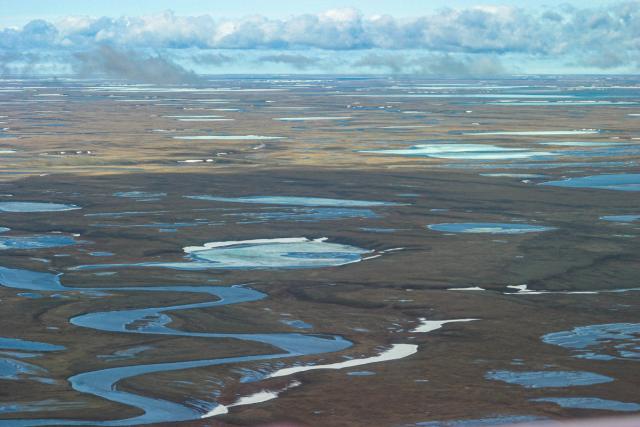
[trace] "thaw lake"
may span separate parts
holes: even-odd
[[[464,133],[467,135],[490,136],[558,136],[581,135],[596,134],[600,133],[600,130],[594,129],[584,129],[580,130],[546,130],[524,131],[488,131],[470,132]]]
[[[600,219],[611,222],[627,223],[631,223],[640,220],[640,215],[604,215],[606,216],[601,216]]]
[[[427,226],[430,230],[452,233],[476,233],[499,234],[522,234],[549,231],[555,229],[552,227],[542,226],[518,223],[443,223],[441,224],[432,224]]]
[[[488,372],[485,377],[490,380],[500,381],[511,384],[519,385],[528,388],[541,388],[586,386],[594,384],[607,383],[615,380],[610,377],[594,373],[581,371],[509,371],[503,370]]]
[[[507,159],[524,159],[528,158],[550,156],[555,153],[543,151],[531,151],[526,149],[520,148],[501,147],[487,144],[425,144],[415,145],[407,149],[363,150],[362,153],[394,155],[428,157],[450,159],[488,160]]]
[[[235,203],[259,204],[282,205],[307,206],[312,207],[364,207],[387,206],[396,206],[400,203],[378,201],[358,200],[338,199],[314,197],[278,196],[257,196],[235,197],[223,197],[207,195],[195,195],[191,196],[183,196],[191,199]]]
[[[286,137],[276,136],[249,135],[205,135],[203,136],[174,136],[173,139],[182,140],[275,140],[286,139]]]
[[[584,359],[599,360],[640,360],[640,323],[612,323],[610,324],[600,324],[576,327],[571,330],[550,333],[542,336],[542,341],[549,344],[560,346],[573,351],[575,357]]]
[[[0,212],[28,213],[31,212],[52,212],[69,211],[78,209],[82,209],[80,207],[72,204],[66,204],[42,202],[0,202]]]
[[[86,265],[75,267],[80,270],[91,269],[104,269],[124,267],[153,267],[183,270],[230,269],[287,269],[314,268],[338,266],[362,261],[364,255],[372,251],[348,245],[328,242],[326,238],[312,239],[301,237],[294,238],[258,239],[242,241],[216,242],[206,243],[202,246],[191,246],[182,248],[187,255],[188,261],[176,262],[154,262],[131,264],[108,264]]]
[[[60,235],[45,235],[23,236],[4,236],[0,235],[0,250],[41,249],[67,246],[79,243],[72,237]]]
[[[230,60],[233,49],[193,50],[159,45],[145,56],[125,55],[107,65],[142,62],[155,83],[92,79],[6,77],[0,80],[0,161],[0,318],[0,426],[272,424],[410,426],[488,426],[538,420],[639,413],[637,362],[640,358],[640,332],[637,327],[639,215],[637,199],[640,151],[639,80],[631,75],[468,77],[461,79],[384,74],[389,62],[402,60],[411,69],[478,71],[480,54],[422,57],[417,53],[348,49],[363,42],[346,36],[344,55],[369,63],[371,75],[326,76],[313,54],[331,60],[330,51],[292,49],[280,57],[275,46],[241,54],[249,62],[283,70],[294,60],[307,75],[197,76],[171,66],[204,68],[211,60],[232,71],[241,64]],[[389,22],[349,13],[320,13],[319,22],[347,32],[360,22],[380,29]],[[73,29],[63,43],[76,64],[120,48],[117,41],[75,57]],[[18,38],[52,30],[40,22],[8,31]],[[471,17],[506,22],[513,18],[488,8]],[[191,17],[158,14],[167,31]],[[579,12],[563,10],[565,20],[546,24],[560,28]],[[233,33],[211,43],[242,43]],[[126,16],[128,29],[145,24]],[[96,17],[98,27],[112,22]]]
[[[635,174],[629,173],[627,174],[612,174],[598,175],[570,178],[562,180],[545,182],[540,184],[549,186],[575,188],[584,188],[610,190],[621,191],[640,191],[640,174]]]
[[[624,412],[640,412],[640,404],[636,403],[626,402],[590,397],[549,397],[547,398],[540,398],[532,399],[533,402],[544,402],[553,403],[563,408],[580,409],[589,409]]]
[[[291,208],[287,210],[264,210],[253,212],[249,212],[231,213],[225,214],[225,218],[235,218],[240,223],[279,221],[286,221],[309,222],[328,220],[334,220],[354,218],[367,218],[371,219],[381,217],[373,211],[369,209],[339,208]]]

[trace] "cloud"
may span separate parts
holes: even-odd
[[[440,54],[420,58],[413,62],[418,66],[419,74],[423,74],[452,77],[477,77],[496,76],[508,74],[513,74],[516,70],[508,70],[496,55],[483,55],[456,57],[449,54]]]
[[[221,66],[236,62],[237,58],[226,54],[218,53],[214,53],[208,52],[206,53],[199,53],[190,57],[191,61],[195,63],[200,65],[215,66]]]
[[[312,58],[304,55],[298,54],[283,53],[279,54],[275,54],[262,56],[258,58],[257,62],[269,62],[279,64],[283,64],[288,65],[297,70],[305,70],[311,67],[318,65],[320,61],[318,58]]]
[[[407,58],[403,55],[399,54],[391,54],[371,53],[361,57],[353,62],[352,66],[360,68],[362,67],[381,72],[402,73],[406,68],[408,64]]]
[[[474,58],[499,58],[516,55],[547,63],[571,65],[579,64],[596,69],[615,69],[621,67],[637,67],[640,54],[640,0],[635,0],[598,7],[576,7],[560,5],[537,8],[501,6],[478,6],[441,10],[420,16],[401,18],[388,15],[366,16],[354,9],[330,10],[322,13],[297,15],[282,19],[274,19],[259,15],[230,19],[221,19],[210,16],[179,16],[169,11],[157,15],[111,18],[70,16],[55,22],[35,20],[20,28],[0,28],[0,51],[24,51],[32,49],[47,49],[61,52],[100,51],[103,44],[119,50],[154,50],[158,52],[169,50],[208,50],[218,52],[190,59],[198,65],[220,66],[233,63],[242,52],[278,51],[274,54],[262,52],[263,62],[285,66],[298,70],[315,69],[319,62],[331,61],[316,52],[362,52],[359,64],[364,68],[396,73],[408,69],[435,72],[439,70],[469,70],[490,69],[491,63],[474,62]],[[427,55],[428,60],[418,63],[402,63],[402,59],[375,55],[384,50],[410,50]],[[315,52],[316,57],[298,53],[305,50]],[[160,62],[167,57],[158,56]]]
[[[351,64],[355,67],[364,67],[374,71],[387,73],[455,77],[477,77],[502,75],[512,73],[515,70],[508,70],[497,56],[484,54],[468,55],[437,54],[425,55],[414,55],[391,53],[387,54],[373,53],[361,57]]]
[[[75,60],[72,65],[76,74],[83,77],[124,79],[143,83],[166,84],[197,83],[201,80],[196,74],[188,70],[166,58],[159,55],[147,55],[136,52],[118,50],[105,44],[92,51],[77,53],[73,56]]]
[[[0,76],[22,76],[27,75],[31,76],[40,75],[51,75],[60,74],[62,70],[57,64],[59,61],[59,55],[50,52],[28,51],[23,52],[11,51],[0,51]]]

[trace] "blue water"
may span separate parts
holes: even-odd
[[[103,269],[130,267],[146,267],[167,268],[179,270],[232,269],[295,269],[339,266],[360,261],[362,256],[370,251],[353,246],[317,240],[311,240],[291,242],[284,242],[276,239],[259,242],[246,241],[224,246],[209,248],[205,246],[189,250],[186,261],[174,262],[152,262],[132,264],[101,264],[76,266],[72,270]]]
[[[563,187],[600,189],[622,191],[640,191],[640,174],[607,174],[603,175],[599,175],[571,178],[559,181],[550,181],[539,184],[540,185]]]
[[[529,179],[544,178],[548,175],[537,174],[515,173],[483,173],[479,174],[482,176],[493,177],[503,177],[512,178]]]
[[[16,294],[19,295],[17,296],[33,299],[39,299],[45,297],[41,294],[39,293],[31,293],[24,292]]]
[[[35,365],[17,361],[12,359],[4,358],[0,358],[0,379],[6,380],[7,379],[17,379],[19,375],[32,373],[36,367]]]
[[[623,359],[640,361],[640,323],[612,323],[583,326],[577,327],[571,330],[551,333],[541,336],[542,341],[546,343],[560,346],[572,350],[576,353],[575,357],[594,360],[606,360]]]
[[[84,403],[77,401],[62,401],[55,399],[46,399],[48,400],[43,400],[25,403],[9,403],[0,405],[0,413],[8,413],[31,412],[48,411],[66,409],[80,409],[84,407]]]
[[[544,145],[557,146],[580,147],[625,147],[631,143],[620,142],[600,141],[546,141],[544,142],[539,142],[539,144]]]
[[[611,382],[613,378],[598,374],[582,371],[503,371],[490,371],[485,376],[486,379],[499,381],[522,386],[526,388],[567,387],[582,386]]]
[[[156,192],[134,191],[128,192],[117,192],[113,193],[113,196],[118,197],[124,198],[143,199],[156,199],[161,198],[166,196],[167,194],[163,192]]]
[[[541,170],[563,168],[618,168],[634,166],[638,163],[634,161],[612,161],[608,162],[563,162],[545,163],[541,162],[533,163],[495,163],[491,164],[483,163],[469,163],[449,164],[442,166],[446,168],[463,169],[528,169]]]
[[[78,243],[73,237],[58,235],[35,235],[33,236],[24,236],[6,237],[4,236],[0,237],[0,250],[19,249],[38,249],[60,247],[72,245]]]
[[[361,227],[360,230],[362,231],[376,233],[393,233],[397,231],[397,229],[391,228],[370,227]]]
[[[605,106],[609,107],[616,106],[628,106],[637,104],[637,102],[625,101],[613,102],[615,101],[500,101],[496,102],[488,102],[489,105],[514,106],[536,106],[551,107],[574,106],[586,107],[595,106]]]
[[[284,221],[311,222],[325,220],[332,220],[354,218],[367,218],[371,219],[380,217],[375,212],[369,209],[333,208],[294,208],[284,211],[269,211],[249,212],[233,213],[225,214],[225,217],[236,217],[246,221],[257,222]]]
[[[107,257],[112,256],[115,254],[111,252],[101,251],[97,251],[95,252],[90,252],[89,255],[96,257]]]
[[[521,148],[502,147],[493,145],[483,144],[443,143],[445,144],[426,144],[414,145],[407,149],[363,150],[362,153],[390,155],[398,155],[416,157],[427,157],[449,159],[486,160],[517,159],[528,159],[532,158],[549,156],[553,153],[541,151],[532,151]]]
[[[178,228],[182,228],[195,227],[205,225],[209,225],[213,224],[205,220],[206,221],[180,222],[171,223],[155,222],[143,224],[134,224],[100,223],[90,224],[94,227],[115,228],[150,228],[163,229],[165,230],[170,229],[175,230]]]
[[[429,229],[437,231],[453,233],[477,233],[500,234],[520,234],[553,230],[553,227],[539,226],[517,223],[442,223],[440,224],[432,224],[428,226]]]
[[[311,197],[279,196],[252,196],[231,198],[229,197],[221,197],[206,195],[195,195],[193,196],[183,196],[187,198],[199,200],[225,202],[255,204],[288,205],[314,207],[364,207],[387,206],[396,206],[402,204],[391,202],[339,199]]]
[[[277,348],[281,351],[271,354],[251,355],[236,357],[116,367],[77,374],[67,379],[74,390],[138,408],[145,413],[132,418],[108,421],[86,421],[59,419],[0,420],[0,426],[83,425],[120,426],[160,422],[182,421],[199,419],[205,411],[216,406],[214,401],[209,402],[209,408],[196,409],[176,403],[143,396],[120,390],[115,386],[121,380],[144,374],[259,360],[269,360],[339,351],[350,347],[351,343],[339,336],[292,333],[226,333],[188,332],[170,328],[171,318],[166,312],[219,306],[260,300],[267,295],[243,286],[220,287],[216,286],[174,286],[103,288],[98,289],[67,287],[60,282],[60,275],[0,267],[0,283],[6,287],[27,290],[52,291],[100,291],[111,290],[141,292],[158,292],[197,293],[216,298],[206,302],[159,307],[87,313],[70,319],[71,324],[105,332],[181,336],[208,339],[237,339],[263,343]],[[16,375],[14,362],[0,366],[0,375],[4,366],[7,375]],[[19,340],[7,340],[5,346],[29,346]]]
[[[0,337],[0,349],[6,349],[15,350],[48,352],[53,351],[60,351],[66,348],[62,346],[39,342],[24,340],[16,338],[12,338]]]
[[[565,156],[582,157],[615,157],[636,156],[640,155],[640,145],[628,145],[618,144],[620,147],[604,147],[595,149],[583,150],[568,150],[557,152]]]
[[[0,351],[0,355],[8,356],[12,358],[24,359],[25,358],[37,358],[41,356],[41,354],[37,353],[27,353],[8,351]]]
[[[530,399],[534,402],[547,402],[554,403],[564,408],[579,409],[589,409],[628,412],[640,412],[640,404],[636,403],[623,402],[611,400],[589,397],[579,397],[575,398],[565,397],[549,397],[547,398],[542,398]]]
[[[606,215],[608,216],[603,216],[599,218],[602,220],[613,222],[630,223],[635,221],[640,220],[640,215]]]
[[[351,371],[346,373],[349,376],[371,376],[376,375],[376,373],[372,371]]]
[[[104,355],[98,355],[97,358],[107,361],[117,361],[135,358],[138,354],[154,348],[151,346],[137,346],[126,349],[113,352],[115,353]]]
[[[40,376],[47,374],[46,370],[38,366],[28,363],[9,358],[0,357],[0,380],[12,380],[27,379],[45,383],[53,383],[52,379]]]
[[[424,427],[489,427],[501,425],[508,425],[538,421],[544,420],[544,418],[533,416],[504,415],[506,416],[499,416],[480,419],[458,420],[436,421],[419,422],[414,425]]]
[[[0,202],[0,211],[3,212],[25,213],[30,212],[50,212],[67,211],[81,209],[80,207],[72,204],[65,204],[41,202]]]
[[[170,211],[124,211],[122,212],[111,212],[95,213],[85,214],[84,217],[99,217],[114,218],[129,217],[127,216],[153,215],[167,213]]]
[[[314,326],[306,322],[299,320],[295,320],[282,319],[280,322],[287,325],[297,329],[310,329]]]

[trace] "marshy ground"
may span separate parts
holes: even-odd
[[[176,420],[157,413],[154,424],[236,426],[288,421],[311,426],[363,426],[448,425],[446,420],[564,418],[640,412],[638,359],[640,284],[640,222],[603,220],[603,216],[640,215],[640,118],[640,87],[636,81],[526,79],[494,82],[324,78],[311,81],[275,79],[217,80],[195,90],[76,81],[3,81],[3,86],[17,90],[1,92],[3,129],[0,137],[0,203],[26,201],[73,205],[82,209],[39,212],[0,212],[1,236],[55,236],[75,239],[75,245],[0,250],[0,267],[58,275],[65,288],[35,290],[7,273],[0,276],[0,336],[65,347],[54,351],[36,351],[0,343],[0,360],[13,367],[20,361],[43,369],[14,374],[0,367],[0,425],[68,425],[69,420],[123,420],[141,415],[141,405],[121,403],[71,385],[70,376],[112,368],[251,356],[265,358],[229,363],[130,375],[115,384],[116,390],[180,405],[195,416]],[[149,292],[139,287],[229,287],[237,284],[259,292],[265,297],[226,305],[178,309],[125,324],[127,333],[78,326],[69,320],[93,313],[181,306],[216,300],[212,294],[159,289]],[[289,262],[278,264],[245,241],[286,238],[327,239],[329,266],[297,268],[319,256],[303,248],[279,254]],[[243,339],[238,334],[315,334],[327,342],[335,336],[351,343],[339,351],[305,348],[308,354],[269,358],[284,351],[274,343]],[[606,382],[578,385],[530,386],[497,380],[491,372],[531,373],[534,381],[557,372],[583,372],[611,378]],[[275,378],[268,374],[293,366],[331,364],[381,355],[394,344],[417,344],[417,352],[406,357],[342,369],[318,369]],[[245,242],[226,255],[241,267],[219,268],[220,252],[206,252],[211,268],[191,269],[196,259],[182,249],[211,242]],[[624,330],[593,335],[592,329],[582,330],[577,348],[543,341],[546,334],[605,324],[627,324]],[[198,420],[220,404],[229,405],[262,390],[281,392],[276,399],[228,408],[228,413]],[[334,199],[333,206],[298,198],[291,204],[242,202],[227,199],[258,196]],[[614,402],[563,407],[548,398],[595,398]],[[426,333],[413,331],[424,320],[478,319],[448,324]],[[581,188],[540,184],[598,175]],[[388,202],[369,206],[338,206],[336,200]],[[428,227],[455,223],[476,224],[469,229]],[[335,248],[361,249],[347,257]],[[166,263],[183,263],[182,268],[166,268]],[[525,224],[535,232],[517,232]],[[165,326],[183,334],[161,332]],[[211,338],[212,333],[237,336]]]

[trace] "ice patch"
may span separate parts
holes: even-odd
[[[229,408],[239,406],[261,403],[275,399],[283,392],[287,390],[301,385],[300,381],[293,381],[284,388],[277,391],[262,390],[251,395],[242,397],[235,402],[229,405],[218,405],[208,412],[200,417],[203,419],[225,414],[229,413]]]
[[[280,369],[268,375],[266,378],[270,378],[288,376],[296,373],[314,370],[330,369],[335,370],[353,367],[373,363],[389,361],[404,358],[417,353],[418,346],[413,344],[392,344],[390,348],[384,351],[379,355],[367,358],[357,359],[352,359],[345,361],[331,364],[319,365],[293,366],[293,367]]]
[[[425,333],[433,331],[442,328],[444,324],[450,323],[463,322],[467,322],[479,320],[475,318],[459,319],[447,320],[428,320],[425,318],[419,318],[420,325],[409,332],[416,333]]]

